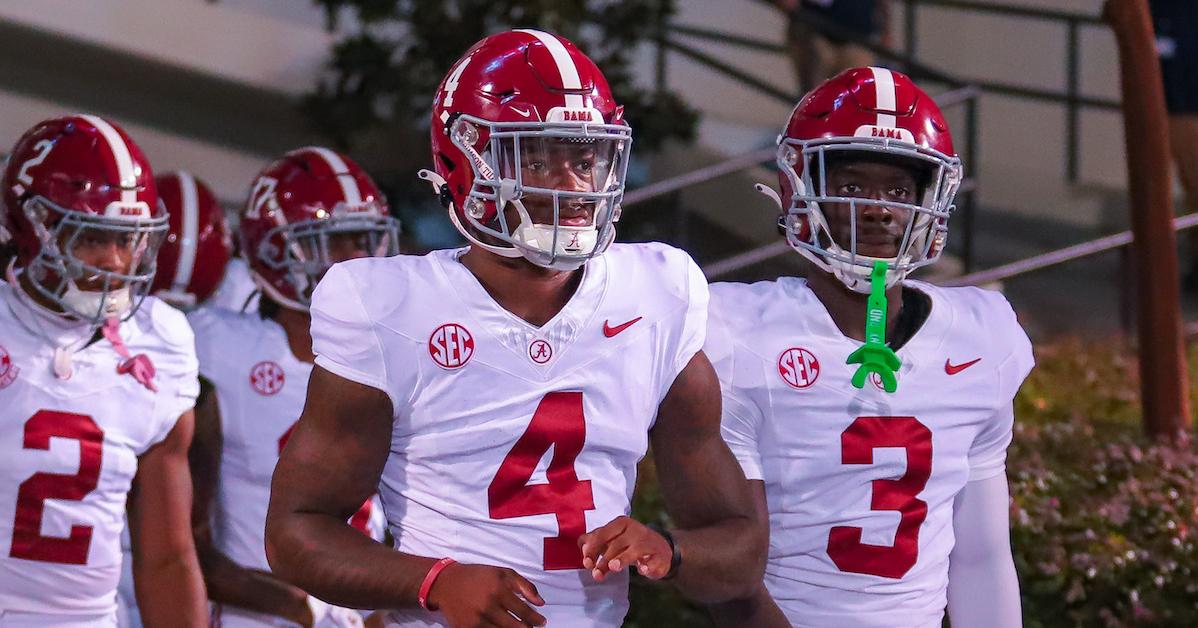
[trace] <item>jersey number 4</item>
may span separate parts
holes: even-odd
[[[907,463],[906,473],[898,479],[873,479],[871,509],[875,511],[897,511],[901,514],[893,546],[882,546],[862,543],[862,527],[836,526],[830,530],[827,553],[840,571],[872,575],[896,579],[901,578],[917,563],[919,530],[927,515],[927,503],[918,498],[930,478],[932,459],[931,431],[914,417],[864,417],[856,419],[841,435],[842,465],[873,465],[873,451],[877,448],[905,448]]]
[[[51,437],[75,440],[79,442],[79,471],[74,474],[64,474],[40,472],[34,474],[19,485],[10,553],[10,557],[47,562],[80,565],[86,564],[93,531],[93,526],[72,524],[68,538],[42,536],[41,531],[46,499],[78,501],[97,488],[101,468],[103,432],[91,417],[85,415],[39,409],[25,424],[24,429],[24,449],[49,450]]]
[[[578,538],[586,532],[585,512],[595,508],[590,480],[578,480],[574,464],[585,442],[585,422],[583,412],[583,397],[581,392],[553,392],[543,397],[529,425],[503,461],[488,489],[489,514],[493,519],[501,519],[550,514],[557,516],[558,536],[544,538],[544,570],[583,569],[581,550],[577,544]],[[548,484],[528,484],[538,463],[551,446],[554,454],[546,472]]]

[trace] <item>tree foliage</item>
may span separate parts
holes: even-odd
[[[590,55],[604,72],[636,133],[636,147],[651,150],[670,138],[691,139],[698,115],[676,95],[663,89],[646,89],[647,81],[634,81],[633,58],[640,44],[652,41],[659,26],[674,12],[674,0],[312,0],[324,8],[330,28],[352,23],[357,25],[334,46],[328,75],[306,99],[305,108],[318,128],[346,148],[370,132],[390,126],[406,126],[413,130],[427,129],[427,116],[436,87],[453,62],[477,41],[490,34],[514,27],[539,27],[568,37]]]

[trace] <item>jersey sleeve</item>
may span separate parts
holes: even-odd
[[[367,312],[354,273],[343,264],[336,264],[328,271],[313,293],[311,309],[311,327],[312,345],[317,365],[341,377],[385,392],[391,400],[394,408],[398,408],[399,398],[389,383],[385,357],[376,329]]]
[[[157,387],[154,416],[155,429],[149,441],[139,454],[165,439],[174,428],[182,414],[194,408],[199,392],[199,365],[197,357],[195,337],[192,328],[183,314],[163,302],[156,301],[152,304],[155,329],[164,341],[162,350],[155,358],[155,383]]]
[[[1005,472],[1006,451],[1012,440],[1014,420],[1013,398],[1034,365],[1034,358],[1030,341],[1007,302],[1000,297],[1001,307],[994,308],[1001,312],[1006,323],[996,328],[1008,330],[999,339],[1012,348],[998,368],[998,379],[995,403],[996,411],[974,439],[969,453],[970,481],[984,480]]]
[[[661,392],[663,397],[677,377],[690,361],[703,347],[706,336],[709,295],[707,280],[695,262],[685,253],[679,250],[678,254],[684,259],[686,291],[686,303],[682,321],[676,332],[677,336],[672,343],[672,363],[667,364],[669,370],[663,380],[663,388]]]
[[[199,374],[207,379],[212,380],[212,370],[215,366],[216,355],[217,351],[215,346],[222,326],[216,323],[216,313],[208,308],[201,308],[188,314],[187,319],[194,333],[196,355],[198,362]]]
[[[703,350],[712,363],[720,382],[722,398],[721,433],[729,448],[737,459],[747,479],[760,480],[764,478],[758,441],[758,434],[762,421],[761,411],[737,385],[736,369],[739,365],[736,359],[736,344],[727,319],[721,309],[723,302],[720,293],[712,290],[706,338]]]

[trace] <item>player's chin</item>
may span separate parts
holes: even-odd
[[[875,258],[895,258],[898,254],[898,245],[894,243],[866,243],[858,242],[856,249],[858,255]]]

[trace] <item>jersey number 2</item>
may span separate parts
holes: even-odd
[[[103,432],[91,417],[85,415],[39,409],[24,425],[24,449],[49,450],[51,437],[76,440],[79,444],[79,471],[74,474],[37,472],[19,485],[10,553],[10,557],[46,562],[81,565],[86,564],[94,526],[72,524],[68,538],[42,536],[41,532],[46,499],[78,501],[97,488],[101,468]]]
[[[595,508],[590,480],[580,481],[573,466],[583,447],[585,439],[585,421],[583,413],[583,397],[581,392],[552,392],[543,397],[529,425],[503,461],[488,489],[489,514],[494,520],[538,515],[555,514],[558,526],[558,536],[544,538],[544,570],[583,569],[581,552],[577,544],[578,538],[586,532],[585,512]],[[553,456],[546,473],[548,483],[528,485],[539,461],[552,446]]]
[[[917,563],[919,530],[927,515],[927,503],[918,498],[931,476],[932,446],[931,431],[914,417],[862,417],[857,419],[841,435],[842,465],[873,465],[873,451],[877,448],[904,448],[906,453],[907,465],[905,474],[897,479],[877,479],[872,482],[871,509],[877,511],[897,511],[901,514],[893,546],[882,546],[862,543],[862,527],[836,526],[830,530],[827,553],[840,571],[900,579]]]

